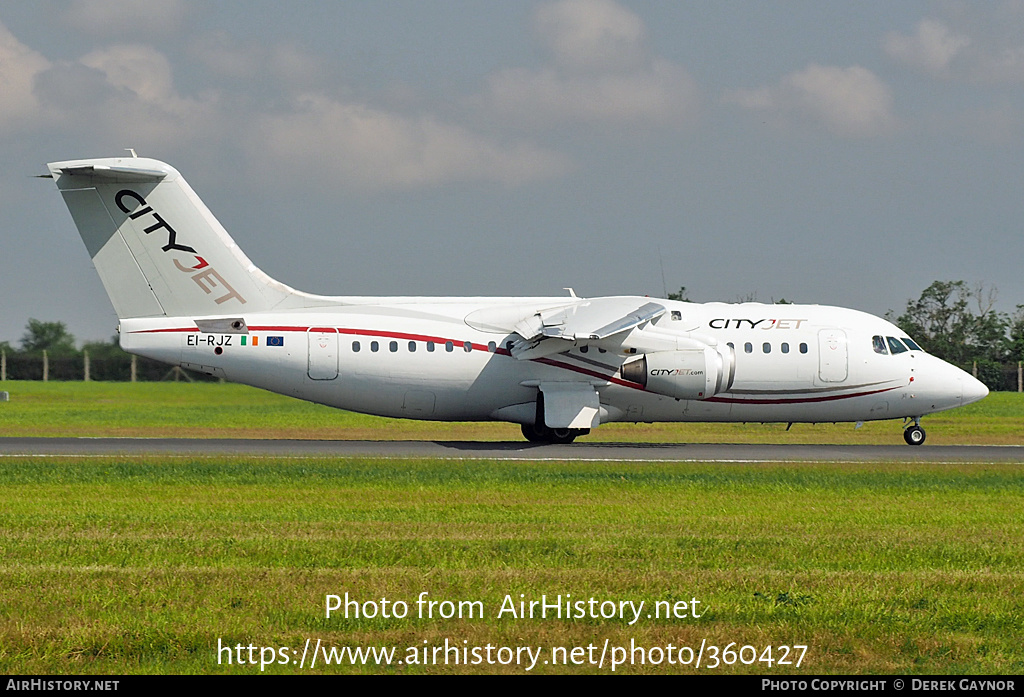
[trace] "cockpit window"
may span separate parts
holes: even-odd
[[[879,354],[886,355],[888,353],[885,342],[884,337],[877,335],[872,337],[872,343],[874,351]]]
[[[924,350],[915,342],[909,338],[906,337],[902,338],[903,343],[907,345],[911,350],[922,351]]]
[[[887,337],[887,341],[892,354],[894,355],[908,351],[908,349],[897,339],[893,337]]]

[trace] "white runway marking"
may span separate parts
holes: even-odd
[[[517,442],[252,440],[230,439],[83,438],[0,438],[0,457],[97,457],[153,455],[185,457],[227,455],[267,458],[428,458],[460,460],[631,462],[661,463],[674,462],[707,462],[741,464],[771,462],[826,462],[849,463],[888,461],[892,462],[965,463],[1024,463],[1024,446],[983,446],[829,445],[578,443],[570,445],[533,445]]]

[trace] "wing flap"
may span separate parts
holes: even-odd
[[[666,312],[666,308],[660,304],[648,302],[625,316],[598,329],[591,332],[589,338],[593,340],[601,340],[629,330],[658,318]]]
[[[559,353],[568,349],[576,342],[600,341],[631,330],[650,322],[666,313],[666,306],[634,297],[611,297],[584,301],[567,308],[538,312],[522,320],[515,325],[515,331],[523,338],[513,344],[512,355],[521,360],[529,360]]]

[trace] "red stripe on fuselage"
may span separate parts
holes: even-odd
[[[444,344],[450,341],[455,345],[462,346],[466,341],[437,336],[379,330],[338,327],[314,327],[275,325],[249,326],[249,331],[306,333],[310,331],[337,332],[344,335],[374,337],[429,342]],[[818,403],[863,397],[886,392],[902,387],[896,386],[877,390],[849,394],[812,397],[764,399],[750,399],[723,397],[711,397],[705,400],[693,400],[727,404],[746,405],[778,405]],[[648,392],[642,385],[613,376],[545,357],[529,360],[557,368],[566,370],[639,391]],[[198,327],[141,330],[134,333],[150,333],[199,332]],[[473,350],[507,356],[512,356],[508,349],[499,346],[492,353],[486,345],[470,342]]]
[[[703,401],[720,403],[739,404],[764,405],[801,404],[833,401],[873,395],[898,389],[902,386],[898,386],[870,391],[850,394],[803,398],[756,399],[746,399],[719,397],[711,397]]]
[[[173,333],[196,332],[200,331],[198,327],[194,327],[192,328],[173,328],[161,329],[141,330],[130,333]]]

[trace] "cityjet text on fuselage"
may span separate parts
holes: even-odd
[[[765,318],[756,320],[744,318],[717,318],[709,321],[708,326],[712,329],[752,329],[769,330],[773,329],[784,330],[800,329],[802,324],[808,319],[787,318],[783,319],[771,319]]]

